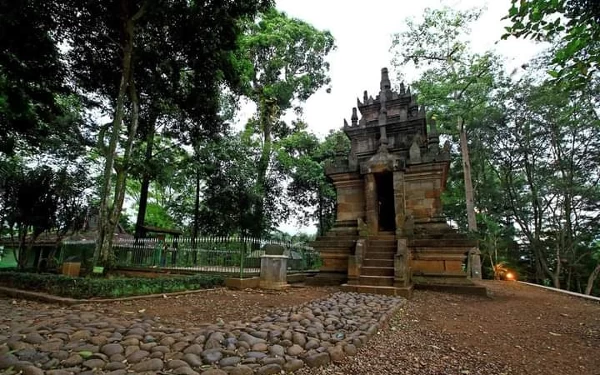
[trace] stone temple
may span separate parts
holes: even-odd
[[[441,195],[445,187],[450,160],[449,143],[441,147],[434,119],[426,119],[425,106],[417,104],[417,97],[401,84],[398,92],[392,91],[387,68],[383,68],[381,74],[380,93],[374,98],[364,91],[363,100],[357,99],[357,107],[353,108],[350,125],[345,119],[343,131],[351,141],[351,152],[338,154],[334,162],[326,166],[326,174],[334,183],[337,193],[337,214],[334,226],[326,235],[317,238],[313,245],[321,253],[323,264],[318,274],[308,282],[315,284],[343,284],[344,290],[410,296],[414,287],[449,288],[460,290],[480,289],[473,284],[468,276],[469,256],[477,251],[477,242],[469,239],[448,225],[442,213]]]

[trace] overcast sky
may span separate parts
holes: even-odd
[[[329,55],[332,92],[328,94],[323,89],[311,97],[304,106],[304,118],[310,129],[321,136],[326,135],[330,129],[338,129],[342,126],[344,117],[349,120],[352,108],[356,103],[356,97],[362,97],[363,90],[367,90],[375,96],[379,91],[380,71],[382,67],[392,68],[390,62],[393,55],[390,51],[392,35],[403,30],[406,18],[421,16],[425,7],[438,8],[445,5],[458,9],[466,9],[485,6],[486,10],[473,28],[471,42],[475,52],[495,51],[506,58],[506,70],[510,72],[532,58],[541,48],[528,41],[512,39],[496,43],[502,35],[507,22],[501,20],[508,12],[511,0],[449,0],[445,1],[435,0],[343,0],[277,0],[277,8],[285,12],[290,16],[304,20],[319,29],[329,30],[335,38],[337,49]],[[252,106],[243,106],[238,124],[241,125],[253,111]],[[292,223],[282,225],[280,229],[293,233],[299,229]],[[414,72],[403,71],[408,80],[417,78]],[[391,71],[392,87],[396,84],[396,72]],[[315,231],[311,228],[299,228],[304,231]]]

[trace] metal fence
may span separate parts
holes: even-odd
[[[209,237],[187,238],[147,239],[118,239],[113,244],[113,262],[117,267],[151,269],[175,270],[199,272],[229,274],[244,277],[256,275],[260,273],[261,256],[265,253],[264,247],[268,244],[281,245],[284,249],[284,255],[288,255],[288,272],[299,272],[318,269],[321,263],[320,255],[312,248],[304,245],[278,241],[250,238],[228,237]],[[82,262],[87,263],[82,257],[89,258],[91,248],[93,254],[94,241],[64,241],[61,256],[61,261],[66,261],[70,258],[80,257]]]

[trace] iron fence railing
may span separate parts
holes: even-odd
[[[281,245],[284,249],[284,255],[288,255],[288,272],[299,272],[318,269],[321,263],[320,255],[312,248],[304,245],[281,241],[234,237],[221,237],[177,238],[173,237],[165,239],[117,239],[113,244],[113,264],[118,267],[127,267],[172,270],[213,273],[232,274],[241,277],[246,277],[260,274],[261,257],[265,252],[264,248],[268,244]],[[93,254],[93,249],[95,245],[93,241],[64,241],[61,256],[61,263],[78,257],[82,263],[89,263]]]

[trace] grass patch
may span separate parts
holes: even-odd
[[[12,249],[7,249],[5,248],[2,252],[4,253],[1,257],[0,264],[0,268],[15,268],[17,267],[17,263],[14,257],[14,255]]]
[[[184,291],[189,290],[205,289],[223,285],[225,280],[222,276],[214,275],[168,276],[156,278],[130,278],[122,277],[112,278],[72,277],[61,275],[7,271],[0,273],[0,285],[24,290],[48,293],[53,295],[78,299],[103,298],[113,298]]]

